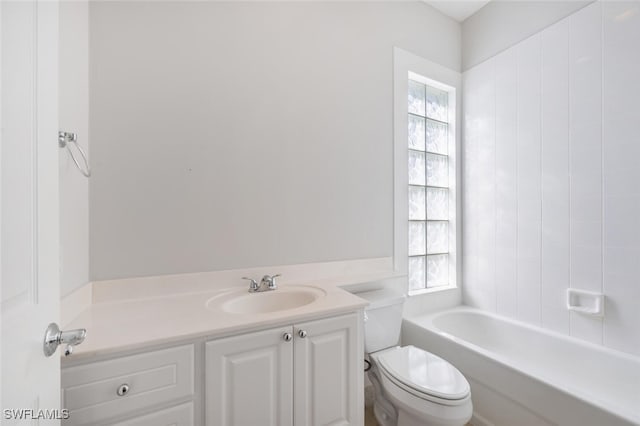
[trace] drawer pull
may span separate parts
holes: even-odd
[[[128,394],[130,389],[130,388],[128,384],[122,384],[117,390],[117,391],[118,396],[124,396]]]

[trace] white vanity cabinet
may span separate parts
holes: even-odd
[[[335,317],[317,320],[206,342],[205,354],[206,383],[204,404],[206,408],[205,419],[207,426],[285,426],[362,425],[362,349],[358,332],[359,328],[358,315],[354,313]]]
[[[64,408],[69,410],[70,417],[62,422],[63,426],[89,425],[112,426],[277,426],[363,425],[363,369],[362,310],[352,313],[269,328],[264,330],[214,339],[201,337],[167,347],[143,349],[93,359],[67,358],[63,363],[61,378]]]

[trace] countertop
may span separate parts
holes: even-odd
[[[91,304],[65,326],[66,329],[79,328],[87,329],[86,340],[75,348],[72,357],[63,357],[63,365],[85,360],[92,357],[139,349],[144,347],[161,345],[205,337],[214,338],[282,325],[294,324],[298,322],[356,311],[365,307],[368,302],[345,290],[338,285],[363,283],[363,280],[350,280],[327,280],[304,284],[322,289],[326,294],[306,305],[296,308],[268,313],[254,314],[237,314],[224,312],[220,309],[210,309],[205,305],[209,299],[226,292],[239,290],[237,286],[220,288],[210,291],[186,292],[175,294],[165,294],[153,297],[106,301]],[[278,288],[283,289],[297,286],[294,284],[281,284]]]

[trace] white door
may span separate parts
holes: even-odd
[[[60,362],[58,353],[48,359],[43,352],[43,337],[48,324],[59,320],[59,293],[58,156],[57,137],[58,71],[58,4],[54,1],[22,1],[0,1],[0,42],[1,64],[0,73],[1,179],[0,247],[1,291],[0,295],[1,341],[0,399],[2,407],[2,425],[23,424],[59,424],[59,420],[40,419],[32,422],[31,417],[61,417],[54,410],[60,410]]]
[[[293,344],[292,327],[288,326],[211,341],[206,344],[206,358],[205,413],[207,426],[291,426],[293,414]]]
[[[362,416],[364,409],[362,400],[363,382],[359,379],[362,375],[363,353],[358,340],[358,318],[356,314],[342,316],[303,323],[294,326],[295,343],[294,348],[294,424],[298,426],[359,425],[363,423]]]

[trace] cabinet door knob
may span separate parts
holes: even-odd
[[[130,388],[128,384],[122,384],[117,390],[117,395],[120,396],[124,396],[128,394],[130,389]]]
[[[283,339],[288,342],[292,340],[292,334],[290,333],[284,333],[283,335]]]
[[[306,331],[301,329],[301,330],[298,331],[298,334],[300,338],[305,338],[307,336],[307,332]]]

